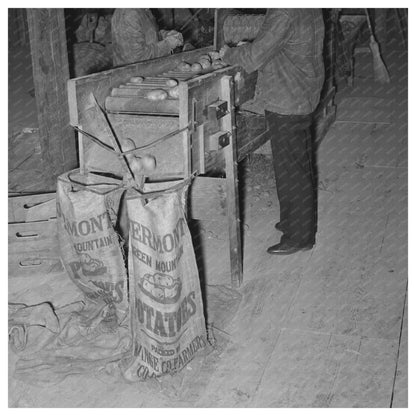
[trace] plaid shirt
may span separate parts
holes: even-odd
[[[237,47],[228,49],[223,58],[226,63],[243,67],[248,73],[259,70],[255,99],[256,103],[266,110],[285,115],[304,115],[312,113],[319,103],[320,93],[324,80],[324,67],[322,54],[324,34],[324,27],[321,9],[268,9],[259,32],[253,42]]]

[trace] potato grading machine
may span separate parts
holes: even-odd
[[[219,47],[219,41],[217,37],[213,46],[128,65],[68,81],[68,90],[71,125],[78,129],[80,166],[82,173],[95,172],[110,172],[121,177],[123,172],[118,157],[90,140],[86,134],[96,137],[111,146],[110,134],[100,121],[95,102],[105,109],[114,134],[119,139],[130,139],[146,153],[152,155],[156,161],[156,168],[147,179],[149,183],[163,182],[185,178],[197,172],[189,191],[189,217],[198,220],[205,219],[223,221],[228,224],[231,282],[234,287],[240,286],[243,278],[237,167],[238,163],[268,140],[264,116],[240,110],[245,103],[253,98],[258,73],[247,74],[241,67],[233,66],[202,68],[198,71],[183,70],[183,61],[192,64]],[[160,94],[160,89],[169,95],[163,99],[153,99],[152,94]],[[169,80],[177,80],[178,86],[174,92],[170,91]],[[324,110],[326,116],[328,106],[332,103],[327,99]]]

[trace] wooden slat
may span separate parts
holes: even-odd
[[[152,90],[157,89],[163,89],[168,88],[165,84],[159,83],[161,84],[150,83],[149,84],[137,85],[126,84],[122,84],[119,86],[111,90],[111,96],[117,95],[119,94],[114,94],[114,91],[121,90],[125,93],[131,92],[135,95],[139,95],[146,96],[146,93]]]
[[[130,83],[122,84],[118,87],[122,89],[139,90],[145,90],[160,89],[171,88],[167,86],[165,82],[147,82],[149,83],[136,84],[132,84]]]
[[[45,219],[49,219],[56,218],[56,200],[55,198],[32,208],[28,210],[26,220],[26,222],[30,222]]]
[[[225,179],[221,178],[217,178],[203,177],[199,176],[194,179],[189,191],[189,214],[190,218],[198,220],[220,220],[225,222],[227,220],[226,185]]]
[[[192,171],[196,171],[200,174],[205,174],[205,158],[204,135],[204,123],[203,125],[198,126],[192,136]]]
[[[56,193],[45,193],[47,194],[28,195],[24,196],[8,197],[8,223],[46,220],[56,217]]]
[[[237,163],[237,152],[234,116],[234,111],[231,106],[232,88],[232,77],[228,76],[224,76],[221,80],[222,98],[220,99],[227,100],[230,105],[230,112],[221,119],[221,130],[231,132],[230,144],[224,148],[227,191],[227,207],[230,253],[231,277],[231,283],[233,287],[238,287],[242,284],[243,278],[242,246],[241,241],[240,216],[239,211],[238,176]]]
[[[56,219],[52,219],[47,221],[40,221],[8,224],[8,243],[9,253],[28,252],[46,248],[56,249],[57,239],[57,230]]]
[[[249,139],[244,146],[240,147],[238,147],[237,152],[238,155],[237,160],[240,161],[244,160],[248,155],[252,153],[269,140],[269,133],[268,129],[257,136],[253,138],[254,137],[250,137],[250,141]]]
[[[170,78],[173,78],[179,81],[186,81],[197,76],[197,75],[193,73],[192,75],[188,73],[186,73],[175,71],[170,71],[163,74],[164,75]]]
[[[81,176],[86,174],[85,155],[85,142],[86,138],[84,138],[82,133],[78,131],[77,135],[78,141],[79,163],[80,171]],[[82,125],[78,127],[82,130]]]
[[[40,251],[30,253],[18,254],[9,254],[8,259],[8,278],[23,277],[32,278],[39,275],[44,275],[50,273],[58,273],[64,270],[61,260],[59,256],[46,250]]]
[[[168,99],[160,101],[152,101],[146,98],[138,96],[128,96],[122,97],[108,96],[105,101],[105,107],[107,111],[116,113],[131,112],[135,112],[145,114],[174,115],[179,115],[179,105],[178,100]]]
[[[179,83],[179,128],[182,129],[187,127],[190,123],[189,105],[190,105],[188,85],[187,83]],[[190,136],[190,130],[188,129],[181,133],[182,140],[183,156],[183,160],[184,172],[185,176],[190,176],[192,172],[191,171]],[[190,128],[193,129],[192,125]]]
[[[152,81],[156,81],[172,79],[169,77],[165,77],[161,75],[155,77],[147,76],[145,77],[144,82]],[[141,83],[135,83],[139,85]]]
[[[160,86],[166,86],[166,81],[163,79],[157,79],[159,80],[153,79],[155,80],[145,81],[144,81],[140,83],[136,83],[128,82],[125,84],[124,85],[128,87],[139,88],[147,87]]]
[[[143,89],[135,88],[130,88],[122,87],[122,86],[119,88],[113,88],[111,91],[111,96],[114,97],[145,97],[145,92]],[[107,99],[109,98],[108,96]]]

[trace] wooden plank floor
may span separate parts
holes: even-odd
[[[354,112],[354,119],[333,124],[319,150],[319,227],[316,246],[310,251],[283,257],[267,255],[266,248],[278,241],[280,234],[273,227],[279,216],[270,160],[264,157],[247,165],[243,196],[244,204],[244,284],[238,293],[207,291],[208,316],[212,316],[214,346],[193,361],[179,375],[139,384],[128,384],[105,373],[73,376],[58,384],[45,386],[25,383],[9,376],[9,405],[15,407],[407,407],[407,173],[406,78],[395,72],[392,84],[381,87],[368,78],[368,72],[359,72],[354,89],[345,90],[336,98],[344,116],[351,107],[351,97],[378,97],[383,99],[382,113],[364,113],[365,123],[361,123],[360,112]],[[204,285],[229,285],[227,239],[223,227],[215,223],[202,222],[198,239],[203,253]],[[16,281],[12,293],[17,299],[24,283]],[[399,51],[389,58],[394,62],[403,58]],[[8,366],[12,370],[16,358],[12,354]],[[394,70],[406,72],[406,68],[395,65]],[[39,301],[42,291],[37,289],[35,299]],[[53,289],[54,285],[45,281],[45,287]],[[379,121],[389,119],[389,125]]]
[[[367,79],[348,92],[357,98],[359,91],[380,97],[382,108],[351,112],[351,100],[347,94],[339,100],[341,114],[350,116],[350,123],[336,123],[329,132],[319,151],[320,178],[318,243],[311,253],[299,253],[289,257],[266,257],[263,250],[278,237],[271,229],[277,218],[274,205],[260,214],[258,208],[250,211],[251,201],[257,197],[257,203],[265,205],[264,199],[252,195],[246,211],[246,255],[250,260],[245,268],[245,285],[240,309],[232,326],[228,328],[234,341],[225,352],[206,389],[208,393],[197,403],[202,406],[285,407],[407,407],[407,319],[402,315],[407,291],[407,173],[406,96],[397,96],[401,83],[383,88]]]

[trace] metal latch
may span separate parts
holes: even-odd
[[[208,106],[208,119],[212,121],[217,120],[223,117],[227,114],[228,114],[228,102],[226,101],[220,100],[214,103],[213,103]]]
[[[231,133],[227,131],[220,131],[208,136],[208,142],[206,148],[207,151],[216,151],[228,145],[229,145],[230,141]]]

